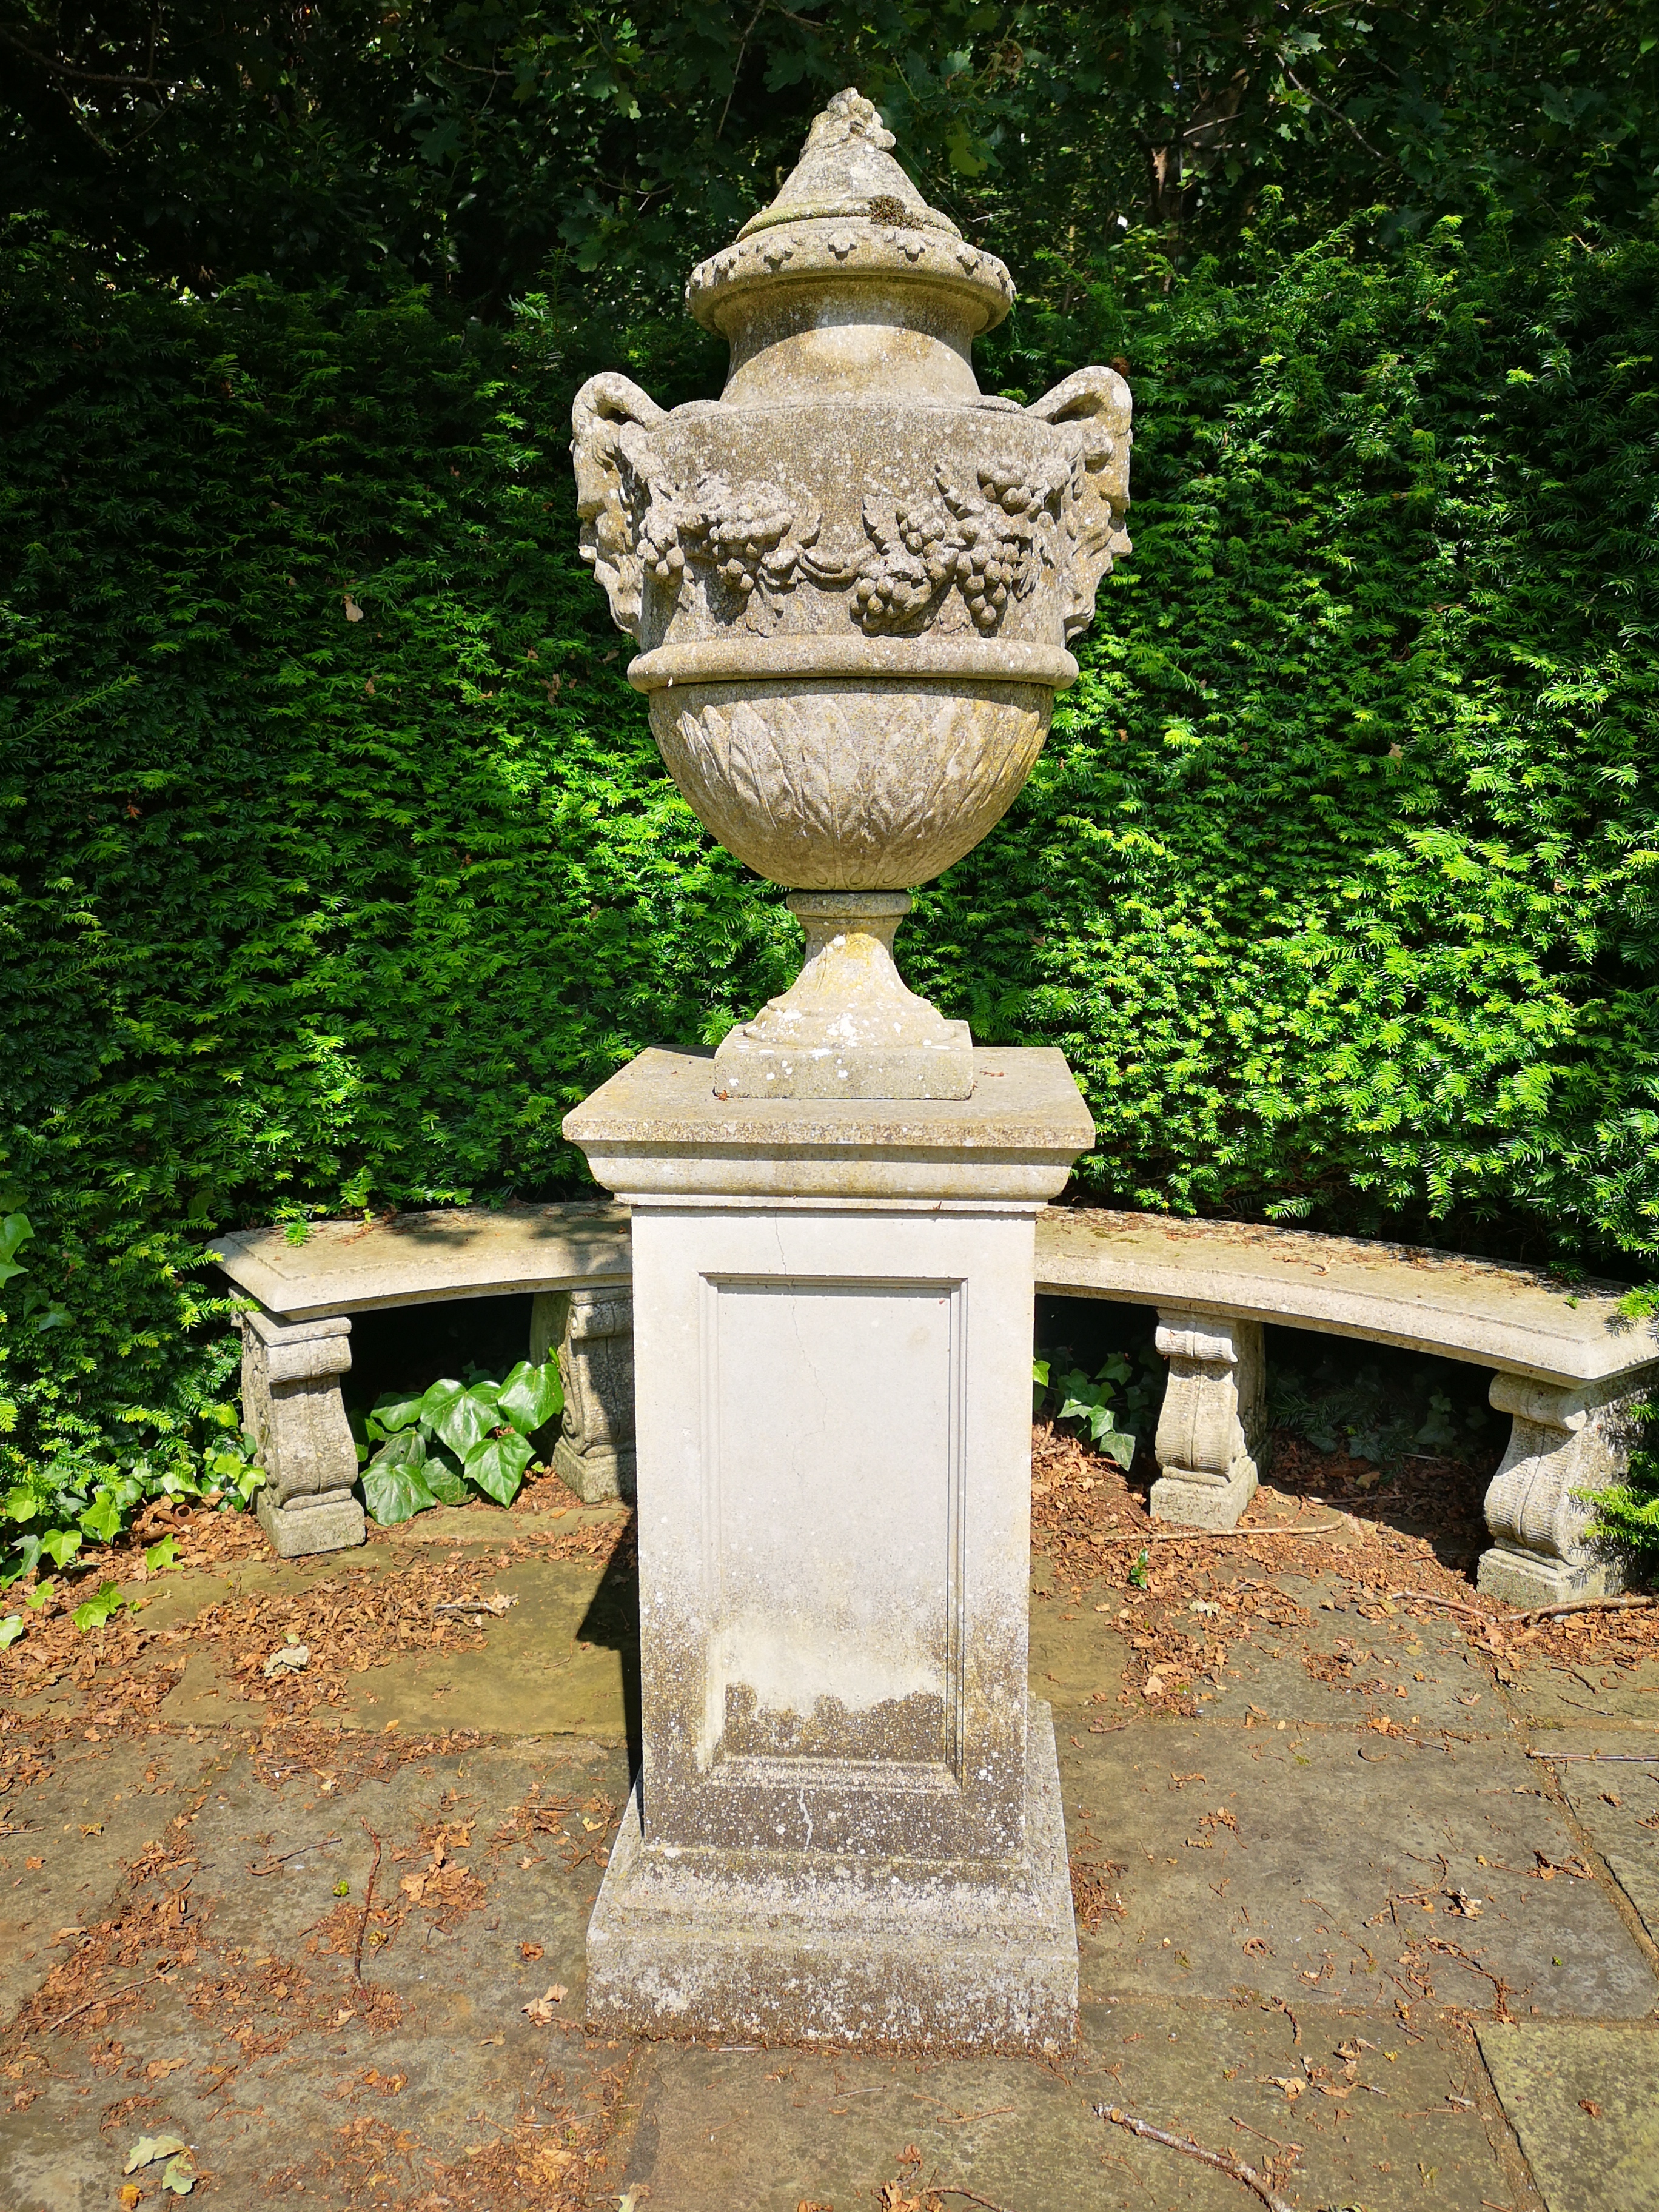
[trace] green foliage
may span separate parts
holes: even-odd
[[[1139,1432],[1156,1419],[1164,1386],[1163,1367],[1156,1354],[1148,1355],[1139,1376],[1127,1356],[1119,1352],[1109,1354],[1093,1377],[1076,1366],[1050,1382],[1050,1361],[1034,1361],[1034,1412],[1042,1413],[1051,1398],[1055,1401],[1054,1417],[1060,1420],[1078,1420],[1085,1424],[1094,1448],[1127,1471],[1133,1467]],[[1122,1416],[1138,1425],[1134,1432],[1119,1427],[1118,1391],[1123,1394]]]
[[[1650,1581],[1659,1578],[1659,1401],[1647,1401],[1633,1407],[1631,1416],[1633,1436],[1626,1475],[1624,1482],[1589,1496],[1586,1501],[1595,1509],[1588,1533],[1590,1540],[1625,1553],[1638,1573]]]
[[[72,1610],[70,1617],[76,1629],[83,1635],[94,1629],[104,1626],[127,1603],[114,1581],[104,1581],[94,1595]]]
[[[1495,1431],[1485,1397],[1486,1376],[1447,1361],[1299,1334],[1276,1341],[1268,1370],[1268,1410],[1271,1425],[1304,1437],[1322,1452],[1343,1452],[1370,1462],[1391,1477],[1413,1453],[1460,1460],[1480,1454]]]
[[[25,1623],[21,1615],[10,1614],[0,1620],[0,1650],[3,1650],[17,1640],[24,1633]]]
[[[12,398],[0,493],[0,1212],[27,1219],[0,1292],[0,1493],[16,1530],[9,1577],[158,1493],[244,1500],[257,1482],[234,1405],[235,1309],[204,1268],[220,1227],[586,1188],[561,1116],[643,1045],[705,1048],[790,978],[799,940],[777,896],[710,843],[663,773],[602,599],[580,562],[565,441],[572,383],[605,357],[672,402],[707,387],[704,341],[642,321],[603,338],[539,300],[506,329],[453,328],[415,291],[374,307],[247,280],[209,302],[106,283],[90,261],[14,225],[0,294]],[[1028,793],[984,847],[923,896],[899,945],[909,979],[988,1041],[1060,1045],[1079,1073],[1102,1135],[1079,1176],[1099,1198],[1603,1262],[1659,1250],[1659,820],[1653,754],[1659,252],[1593,232],[1517,256],[1499,228],[1445,226],[1385,257],[1358,222],[1296,252],[1267,204],[1233,264],[1178,276],[1143,235],[1067,270],[985,350],[985,384],[1029,398],[1081,360],[1123,356],[1137,395],[1135,556],[1114,576]]]
[[[504,1506],[511,1504],[535,1455],[530,1437],[562,1411],[563,1400],[556,1358],[539,1365],[521,1360],[501,1382],[476,1375],[468,1383],[441,1379],[415,1400],[386,1393],[364,1420],[359,1447],[367,1510],[381,1526],[399,1522],[436,1504],[461,1504],[475,1489]]]
[[[1334,9],[1317,0],[1243,9],[1207,0],[1020,0],[993,9],[976,0],[818,0],[808,9],[709,0],[696,7],[381,5],[160,10],[135,0],[71,10],[55,0],[5,0],[1,10],[0,198],[92,241],[113,259],[206,292],[258,272],[385,296],[416,280],[458,302],[494,309],[531,286],[636,311],[676,301],[687,258],[722,246],[792,165],[812,112],[849,82],[878,102],[929,195],[1028,275],[1059,240],[1095,242],[1121,221],[1152,222],[1181,251],[1231,241],[1269,187],[1288,185],[1315,228],[1383,199],[1398,230],[1492,203],[1525,223],[1551,218],[1583,196],[1598,216],[1631,217],[1650,203],[1658,156],[1653,0],[1582,0],[1570,9],[1503,0]]]

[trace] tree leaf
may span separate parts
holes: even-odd
[[[520,1486],[524,1474],[533,1456],[532,1449],[525,1437],[514,1431],[502,1437],[489,1437],[472,1448],[465,1462],[467,1478],[504,1506],[510,1504]]]
[[[513,1369],[501,1386],[496,1401],[500,1415],[524,1435],[531,1436],[562,1411],[563,1392],[556,1357],[538,1366],[524,1360]]]
[[[25,1623],[21,1615],[11,1614],[0,1620],[0,1649],[7,1648],[24,1633]]]
[[[130,2174],[157,2160],[187,2153],[187,2145],[175,2135],[163,2135],[156,2137],[141,2136],[128,2154],[123,2172]]]

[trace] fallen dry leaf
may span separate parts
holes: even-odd
[[[302,1671],[309,1665],[311,1655],[309,1648],[302,1644],[290,1643],[274,1652],[264,1661],[262,1671],[266,1679],[285,1673],[297,1673]]]
[[[524,1942],[520,1946],[521,1958],[528,1961],[537,1960],[544,1957],[544,1947],[537,1943]]]
[[[182,2139],[172,2135],[164,2135],[156,2137],[141,2136],[129,2153],[124,2169],[125,2173],[130,2174],[156,2161],[185,2153],[187,2147]]]
[[[1602,2117],[1602,2108],[1599,2104],[1589,2099],[1580,2100],[1580,2108],[1594,2119]]]
[[[535,2024],[544,2025],[551,2021],[556,2006],[561,2003],[568,1993],[566,1986],[555,1984],[550,1985],[542,1997],[529,2002],[520,2008]]]

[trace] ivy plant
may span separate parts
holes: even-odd
[[[466,1382],[441,1378],[416,1398],[384,1393],[362,1423],[358,1447],[367,1509],[379,1525],[395,1525],[439,1503],[459,1506],[477,1492],[505,1507],[512,1503],[535,1455],[532,1437],[562,1410],[563,1396],[556,1358],[538,1365],[522,1360],[501,1381],[478,1375]]]

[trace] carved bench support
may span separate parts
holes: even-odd
[[[1201,1310],[1159,1308],[1156,1345],[1169,1364],[1169,1380],[1154,1445],[1161,1470],[1150,1495],[1153,1517],[1213,1531],[1233,1528],[1258,1486],[1258,1457],[1266,1456],[1263,1331],[1260,1322]]]
[[[1494,1409],[1513,1415],[1512,1438],[1486,1495],[1484,1512],[1494,1541],[1479,1562],[1478,1586],[1481,1593],[1526,1608],[1616,1592],[1623,1583],[1620,1564],[1597,1558],[1582,1540],[1595,1510],[1573,1493],[1598,1491],[1620,1480],[1626,1468],[1633,1407],[1651,1387],[1654,1370],[1643,1376],[1626,1375],[1609,1386],[1563,1387],[1505,1374],[1495,1376],[1488,1395]]]
[[[342,1316],[289,1324],[262,1310],[243,1315],[242,1404],[244,1425],[255,1438],[266,1480],[255,1499],[257,1515],[279,1558],[289,1558],[358,1546],[367,1540],[364,1508],[353,1493],[359,1473],[338,1377],[350,1368],[349,1319]]]
[[[530,1357],[539,1364],[556,1343],[565,1403],[553,1456],[554,1469],[575,1495],[589,1504],[618,1498],[632,1502],[635,1486],[635,1400],[632,1296],[629,1291],[608,1288],[537,1294],[532,1308]]]

